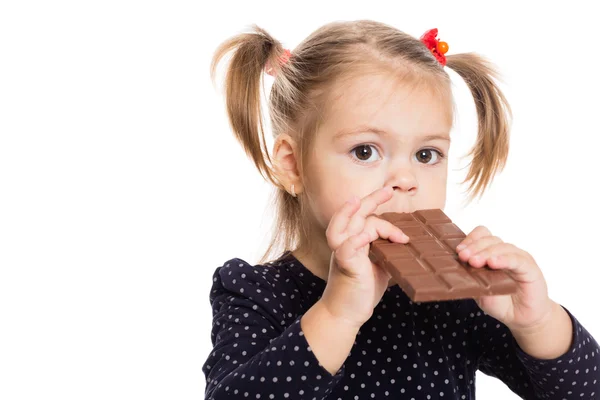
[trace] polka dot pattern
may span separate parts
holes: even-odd
[[[233,259],[215,270],[210,298],[213,314],[212,339],[213,349],[203,366],[206,382],[206,399],[242,398],[257,399],[397,399],[475,399],[475,374],[477,370],[501,380],[521,398],[572,399],[600,399],[600,357],[598,344],[570,313],[575,333],[572,346],[566,354],[554,360],[538,360],[521,351],[507,327],[480,310],[473,300],[466,300],[431,303],[414,303],[396,286],[388,288],[370,320],[362,326],[346,361],[334,376],[324,369],[312,351],[301,329],[300,318],[320,297],[327,283],[314,275],[288,252],[276,262],[253,266],[240,259]]]

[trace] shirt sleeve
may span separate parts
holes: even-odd
[[[343,377],[345,369],[343,365],[335,375],[330,374],[319,362],[310,347],[301,329],[300,318],[276,270],[268,266],[252,266],[239,259],[233,259],[215,271],[210,298],[213,314],[213,324],[211,338],[213,349],[203,366],[206,382],[205,398],[215,400],[230,398],[270,399],[277,398],[293,398],[324,399]]]
[[[515,393],[525,399],[590,399],[600,396],[600,350],[597,342],[568,310],[563,307],[570,317],[573,327],[573,339],[569,350],[560,357],[549,360],[536,359],[522,350],[507,327],[492,317],[480,310],[476,303],[472,301],[470,315],[474,321],[471,328],[472,342],[475,346],[479,370],[487,375],[500,379]]]

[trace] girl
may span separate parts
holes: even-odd
[[[210,299],[213,308],[212,351],[204,365],[207,398],[296,399],[449,399],[473,399],[476,369],[500,379],[522,398],[581,399],[600,398],[599,345],[567,310],[549,298],[544,278],[534,259],[524,251],[497,238],[482,226],[473,230],[457,248],[460,258],[474,267],[506,269],[520,284],[516,295],[430,303],[412,303],[386,272],[368,260],[369,243],[380,237],[403,244],[410,240],[401,230],[376,216],[386,212],[411,212],[419,209],[444,208],[453,106],[449,76],[444,68],[451,68],[466,81],[475,99],[479,122],[478,137],[467,179],[472,196],[481,195],[507,159],[510,109],[494,80],[496,75],[492,66],[475,54],[445,55],[448,45],[437,40],[437,30],[429,31],[419,40],[386,25],[371,20],[329,24],[317,30],[291,53],[262,29],[232,37],[217,50],[212,67],[213,80],[218,63],[228,52],[234,52],[226,77],[226,101],[231,127],[260,172],[277,187],[277,218],[273,241],[259,265],[252,266],[240,259],[231,259],[215,271]],[[268,105],[275,139],[272,155],[268,154],[262,130],[259,87],[264,71],[275,77]],[[286,250],[272,261],[264,262],[279,244]]]

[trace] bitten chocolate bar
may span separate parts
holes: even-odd
[[[409,243],[405,244],[395,243],[385,239],[378,239],[371,243],[369,258],[376,264],[386,269],[411,300],[417,302],[452,300],[467,298],[474,298],[486,295],[512,294],[516,291],[517,283],[504,271],[491,269],[487,266],[475,268],[460,260],[455,248],[466,236],[440,209],[419,210],[413,213],[385,213],[379,216],[400,228],[409,238]]]

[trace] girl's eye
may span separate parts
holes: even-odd
[[[352,149],[351,153],[354,154],[359,161],[364,162],[370,163],[381,159],[381,158],[376,148],[372,145],[361,145]],[[376,159],[372,159],[372,157],[375,153],[377,157]]]
[[[419,150],[416,154],[417,161],[418,161],[425,164],[433,164],[437,163],[439,159],[443,158],[443,154],[437,150],[433,149],[422,149],[424,150]],[[433,162],[430,161],[433,160]]]

